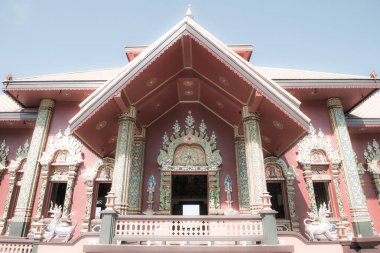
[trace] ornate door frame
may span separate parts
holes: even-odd
[[[185,120],[185,128],[182,132],[178,121],[175,122],[172,135],[169,137],[165,131],[163,138],[163,145],[157,160],[160,167],[160,195],[159,214],[171,214],[172,173],[196,173],[203,172],[208,174],[208,198],[209,214],[220,214],[220,184],[219,173],[222,162],[222,158],[219,153],[220,151],[216,149],[216,136],[213,131],[210,137],[206,133],[207,126],[202,119],[198,129],[199,131],[195,130],[195,122],[190,110]]]

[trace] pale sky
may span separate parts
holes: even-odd
[[[380,0],[320,0],[316,1],[294,0],[280,1],[196,0],[143,0],[137,1],[113,0],[67,0],[63,1],[51,0],[0,0],[0,79],[3,80],[8,73],[12,73],[14,78],[56,73],[119,67],[127,63],[124,51],[124,45],[146,45],[151,43],[183,18],[188,4],[192,4],[194,20],[226,44],[246,43],[255,45],[254,53],[251,61],[253,65],[291,68],[361,75],[368,76],[373,69],[380,73]]]

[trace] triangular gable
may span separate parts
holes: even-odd
[[[218,57],[223,59],[233,69],[241,76],[250,83],[262,94],[271,101],[299,125],[307,131],[310,119],[299,110],[300,102],[286,91],[274,82],[260,74],[255,68],[237,54],[195,22],[192,18],[186,17],[147,48],[110,80],[100,87],[84,101],[80,104],[81,109],[70,121],[71,130],[74,130],[83,123],[101,107],[105,103],[120,92],[125,85],[135,77],[183,35],[189,35],[206,46],[209,51]]]

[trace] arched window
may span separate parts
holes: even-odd
[[[42,155],[39,161],[41,165],[41,173],[42,183],[38,200],[37,211],[33,221],[39,221],[42,216],[47,217],[50,215],[49,210],[56,204],[62,207],[62,218],[65,219],[70,214],[72,202],[72,198],[78,167],[83,161],[81,149],[82,145],[79,141],[70,134],[69,127],[62,133],[60,129],[55,137],[49,139],[46,150]],[[33,222],[31,231],[34,231],[37,223]],[[45,219],[44,222],[49,222],[49,219]]]
[[[83,219],[82,227],[81,232],[90,232],[88,231],[100,232],[101,216],[100,212],[105,209],[106,196],[111,189],[113,172],[114,166],[114,159],[110,158],[105,158],[97,161],[93,167],[87,169],[84,176],[85,183],[87,186],[86,194],[87,196],[85,217]]]
[[[24,145],[19,147],[16,154],[16,159],[11,161],[8,167],[9,179],[9,186],[7,196],[5,200],[4,213],[0,220],[0,234],[7,234],[9,230],[9,220],[13,217],[19,194],[20,187],[23,174],[23,168],[26,161],[27,156],[29,147],[28,140]],[[4,151],[0,151],[1,154],[4,154]],[[1,146],[0,149],[3,149],[3,146]]]
[[[329,218],[333,221],[339,219],[348,220],[343,208],[342,197],[340,189],[339,173],[339,169],[341,161],[337,151],[333,149],[330,138],[325,136],[320,128],[317,134],[315,130],[311,125],[310,130],[310,134],[303,139],[298,145],[299,149],[297,160],[304,172],[304,177],[309,195],[311,213],[316,215],[320,206],[324,203],[328,206],[331,213]]]
[[[277,223],[277,229],[281,231],[289,231],[287,230],[299,231],[299,224],[298,219],[295,212],[294,195],[295,195],[294,190],[293,184],[296,177],[296,174],[293,167],[287,165],[282,159],[275,157],[268,157],[264,159],[265,169],[265,173],[267,185],[267,190],[271,196],[271,200],[272,208],[278,212],[276,215]]]

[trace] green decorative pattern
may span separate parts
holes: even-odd
[[[21,186],[14,217],[11,222],[25,223],[30,222],[33,205],[35,197],[39,173],[39,166],[38,161],[43,148],[45,146],[47,135],[49,129],[52,112],[54,105],[54,101],[49,99],[43,99],[40,104],[37,118],[28,154],[27,162],[24,166],[24,173],[23,182]],[[13,231],[11,226],[10,234],[13,236],[22,236],[26,234],[26,231]]]
[[[141,213],[141,201],[142,181],[143,171],[144,153],[145,145],[144,140],[140,139],[135,139],[134,141],[132,153],[132,161],[130,177],[129,183],[128,206],[128,213]]]
[[[327,102],[329,110],[331,123],[334,130],[335,139],[341,155],[342,155],[342,164],[343,174],[347,190],[350,207],[351,216],[354,222],[370,222],[371,220],[368,211],[364,194],[361,185],[357,167],[356,156],[353,151],[351,142],[346,123],[345,116],[343,111],[341,102],[339,98],[330,98]]]
[[[206,164],[205,152],[202,148],[196,145],[182,145],[177,148],[174,155],[174,165],[181,166],[205,166]]]
[[[235,143],[235,148],[237,164],[238,176],[238,187],[239,203],[239,207],[240,211],[249,211],[250,209],[249,195],[248,178],[247,172],[246,157],[245,144],[244,140],[236,140]]]
[[[123,215],[127,214],[128,210],[128,198],[129,180],[132,161],[133,139],[135,125],[136,113],[135,108],[131,106],[128,113],[123,113],[119,115],[119,123],[117,144],[115,156],[115,163],[112,188],[112,192],[114,192],[116,197],[115,202],[115,207],[118,212]]]
[[[244,105],[243,110],[243,122],[245,142],[246,159],[249,190],[250,200],[250,207],[252,213],[256,213],[260,211],[262,207],[262,199],[263,193],[267,191],[264,170],[264,160],[262,151],[262,147],[260,131],[259,122],[259,117],[258,113],[250,113],[248,107]]]

